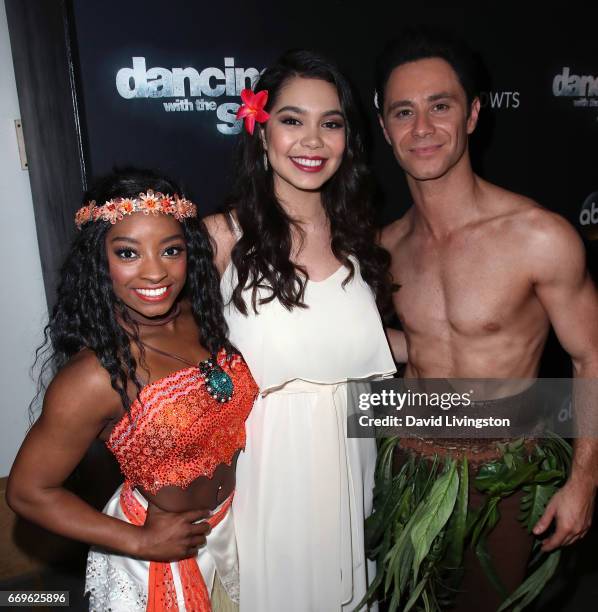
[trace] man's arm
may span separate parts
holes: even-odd
[[[598,294],[586,268],[584,246],[576,232],[564,219],[543,211],[542,222],[538,224],[531,241],[534,257],[533,281],[536,293],[547,313],[561,345],[572,357],[574,378],[598,379]],[[598,405],[593,405],[580,416],[587,421],[590,417],[593,437],[579,437],[574,442],[573,463],[567,483],[550,501],[543,515],[534,528],[535,535],[543,533],[556,518],[556,532],[544,541],[542,549],[548,551],[563,545],[567,545],[584,536],[591,524],[595,494],[598,483],[598,439],[595,434],[598,428]]]

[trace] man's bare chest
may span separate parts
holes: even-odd
[[[423,248],[414,244],[395,253],[392,268],[394,281],[401,286],[394,297],[395,308],[406,331],[420,333],[476,335],[500,332],[512,325],[513,320],[525,315],[531,309],[536,309],[539,305],[526,270],[526,263],[512,253],[503,251],[498,243],[488,244],[462,242],[445,248]]]

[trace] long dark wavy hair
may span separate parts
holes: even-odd
[[[137,364],[131,350],[131,342],[136,343],[143,359],[143,347],[139,342],[139,325],[131,318],[124,303],[114,294],[109,270],[105,242],[106,234],[111,226],[109,222],[96,221],[85,224],[75,237],[62,268],[56,302],[44,332],[44,341],[36,353],[36,362],[41,355],[45,356],[39,380],[38,393],[29,409],[33,418],[33,407],[42,392],[47,374],[55,374],[77,353],[85,348],[92,350],[109,374],[112,387],[119,393],[124,410],[129,410],[131,402],[127,389],[131,382],[140,393],[141,384],[137,376]],[[203,223],[197,218],[186,218],[181,223],[187,248],[187,280],[182,294],[189,299],[198,328],[201,344],[213,355],[222,347],[232,350],[227,338],[227,327],[224,317],[218,274],[213,264],[213,250]],[[175,183],[150,171],[127,168],[99,179],[85,195],[84,203],[93,200],[99,204],[116,197],[134,197],[148,189],[166,194],[182,194]],[[130,332],[118,323],[119,319],[125,323]]]
[[[346,146],[341,164],[334,176],[322,187],[321,198],[331,229],[331,249],[336,258],[350,270],[344,284],[353,278],[355,270],[349,256],[357,258],[364,279],[375,293],[379,306],[385,310],[390,300],[391,288],[389,272],[390,255],[375,243],[375,229],[370,201],[371,185],[365,158],[362,120],[354,93],[346,78],[333,63],[312,51],[294,50],[286,53],[260,76],[254,91],[268,90],[266,110],[270,110],[276,102],[282,87],[293,77],[320,79],[336,87],[345,121]],[[229,212],[234,210],[242,231],[242,236],[233,248],[231,257],[237,271],[238,283],[232,294],[232,302],[241,313],[248,314],[242,291],[252,288],[252,308],[257,313],[257,305],[277,299],[285,308],[305,307],[304,296],[307,275],[304,270],[290,259],[292,240],[291,225],[302,231],[286,213],[275,195],[272,171],[265,162],[263,146],[257,128],[253,136],[243,131],[236,150],[235,185],[225,207]],[[258,300],[257,293],[259,288],[267,288],[270,294]]]

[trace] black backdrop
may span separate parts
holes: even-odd
[[[184,94],[161,97],[123,98],[117,91],[116,76],[120,68],[133,67],[133,57],[145,57],[146,68],[195,68],[200,75],[207,67],[225,71],[225,58],[234,58],[234,67],[262,69],[284,50],[293,47],[315,48],[336,59],[358,88],[372,131],[371,161],[381,188],[382,221],[395,219],[410,204],[405,182],[377,126],[372,102],[374,57],[384,42],[404,24],[427,23],[454,29],[479,53],[489,73],[480,128],[472,140],[476,169],[488,180],[534,198],[578,224],[581,207],[590,194],[598,190],[596,139],[598,124],[598,80],[589,82],[589,96],[553,95],[554,80],[567,66],[571,75],[598,77],[596,12],[582,3],[569,3],[557,15],[544,8],[524,14],[512,3],[414,3],[374,0],[364,3],[333,1],[283,3],[230,0],[226,3],[144,0],[90,2],[86,0],[73,0],[73,17],[86,146],[89,174],[107,173],[116,163],[159,167],[181,181],[207,213],[221,204],[231,180],[231,152],[236,136],[221,134],[216,110],[165,111],[165,105],[181,100],[214,102],[213,107],[237,102],[235,95],[192,95],[187,82]],[[557,92],[563,91],[562,78],[557,81]],[[589,106],[573,106],[580,99]]]

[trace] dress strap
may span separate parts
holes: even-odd
[[[198,364],[190,361],[178,355],[163,350],[148,344],[140,341],[140,342],[144,347],[162,355],[166,356],[179,361],[187,365],[196,367]]]

